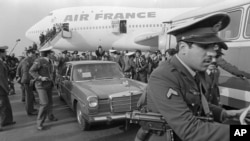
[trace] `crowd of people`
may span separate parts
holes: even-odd
[[[49,50],[49,52],[45,51],[38,51],[36,46],[38,45],[34,44],[25,49],[26,53],[25,57],[16,58],[15,54],[3,56],[2,59],[8,70],[7,80],[8,84],[8,95],[12,95],[15,94],[14,83],[14,78],[20,85],[22,96],[21,101],[25,103],[26,114],[30,116],[34,115],[38,115],[37,126],[38,130],[43,130],[43,126],[44,120],[47,115],[53,121],[57,120],[52,113],[52,90],[53,86],[56,82],[56,78],[57,74],[62,75],[62,71],[65,66],[65,63],[69,61],[93,60],[112,61],[117,63],[126,77],[147,83],[149,79],[152,72],[159,66],[165,62],[169,62],[171,59],[178,51],[176,48],[172,48],[168,49],[162,54],[159,50],[155,51],[149,51],[143,52],[140,50],[136,50],[131,52],[125,51],[119,51],[112,48],[106,52],[100,45],[95,52],[89,52],[91,51],[83,52],[82,51],[81,56],[77,50],[72,52],[65,50],[56,55],[54,51]],[[207,70],[208,74],[214,74],[210,82],[213,87],[212,91],[217,95],[210,95],[206,96],[208,100],[214,104],[219,105],[219,101],[218,80],[219,74],[218,65],[222,66],[223,69],[223,63],[218,63],[222,61],[218,61],[213,63],[209,66]],[[249,78],[249,74],[242,71],[240,71],[236,68],[227,64],[226,66],[230,66],[229,72],[230,72],[237,76],[244,78],[246,77]],[[47,75],[46,78],[38,78],[41,76],[37,76],[39,67],[41,63],[45,63],[48,68],[43,68],[39,73],[43,72]],[[39,95],[39,100],[40,106],[39,110],[34,108],[34,104],[37,103],[35,99],[35,95]],[[52,81],[46,86],[36,83],[40,81],[47,81],[47,79]],[[221,58],[222,54],[221,52],[218,58]],[[226,44],[221,44],[222,48]],[[9,105],[9,111],[12,111]],[[36,63],[40,64],[38,67]],[[225,66],[224,69],[228,69]],[[226,61],[221,59],[217,59],[220,60]],[[49,67],[49,71],[47,71]]]
[[[167,55],[162,54],[158,51],[151,52],[149,51],[142,54],[141,50],[137,50],[134,52],[123,51],[119,51],[112,49],[105,52],[100,45],[95,52],[83,52],[80,56],[78,51],[74,51],[72,52],[65,50],[56,55],[54,51],[50,50],[40,50],[39,52],[35,43],[33,45],[26,48],[25,49],[26,54],[16,59],[15,54],[6,55],[5,46],[2,50],[0,47],[0,51],[2,51],[1,61],[5,68],[6,68],[5,72],[8,75],[4,75],[5,79],[0,80],[6,80],[8,85],[4,94],[6,101],[3,103],[10,103],[7,96],[15,94],[14,84],[14,80],[20,84],[21,92],[21,102],[25,102],[25,109],[28,116],[38,115],[37,122],[37,130],[44,130],[43,123],[47,116],[51,121],[57,121],[57,118],[53,115],[52,108],[52,89],[55,83],[56,78],[57,74],[62,74],[63,67],[65,67],[65,63],[69,61],[91,60],[95,60],[112,61],[117,62],[120,66],[122,71],[126,77],[138,80],[146,83],[151,72],[157,67],[159,63],[168,59],[176,53],[175,49],[170,49],[166,51]],[[2,118],[1,123],[0,130],[3,130],[3,126],[16,123],[13,120],[11,105],[6,104],[7,108],[1,112],[0,118],[7,116],[8,120],[6,125],[5,122]],[[40,107],[36,110],[34,104],[38,103],[35,98],[35,94],[39,97],[39,101]]]
[[[95,60],[112,61],[117,62],[121,68],[122,72],[124,73],[126,77],[141,81],[146,83],[151,73],[160,63],[169,59],[174,55],[177,51],[173,48],[166,50],[165,54],[163,54],[159,51],[151,51],[143,52],[143,54],[140,50],[136,50],[132,52],[124,51],[118,51],[114,49],[111,49],[107,51],[104,51],[100,45],[97,50],[94,52],[83,52],[80,57],[80,55],[78,55],[78,51],[75,51],[71,53],[70,52],[66,50],[61,52],[58,58],[59,67],[64,65],[62,64],[68,61],[90,60]]]

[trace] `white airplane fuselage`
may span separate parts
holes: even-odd
[[[178,15],[193,9],[194,8],[170,8],[166,9],[146,8],[133,8],[115,7],[93,6],[87,7],[79,7],[65,8],[53,11],[47,16],[41,20],[29,29],[26,33],[26,37],[32,41],[40,44],[39,36],[42,32],[46,33],[47,29],[50,29],[56,24],[68,23],[71,34],[71,38],[63,38],[59,39],[56,43],[52,45],[54,49],[67,50],[77,50],[79,51],[96,50],[98,46],[102,46],[105,49],[109,49],[113,47],[118,50],[133,50],[137,49],[148,50],[153,47],[155,49],[155,45],[150,44],[150,40],[148,43],[142,45],[135,42],[135,39],[139,37],[147,34],[160,33],[163,27],[163,22],[167,21]],[[126,28],[125,33],[121,33],[118,25],[122,20]]]

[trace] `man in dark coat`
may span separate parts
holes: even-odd
[[[97,60],[101,60],[102,58],[103,55],[104,57],[105,52],[102,48],[102,46],[100,46],[99,45],[98,50],[95,51],[96,57],[97,55]]]
[[[22,83],[25,89],[25,108],[28,116],[29,115],[37,115],[37,110],[34,109],[34,101],[33,86],[31,85],[30,84],[32,78],[30,74],[29,75],[29,70],[33,64],[33,63],[35,60],[35,50],[32,48],[28,48],[26,51],[27,57],[19,64],[18,68],[20,67],[21,76],[20,74],[21,80],[21,85]]]
[[[6,56],[6,49],[8,49],[8,47],[6,46],[0,46],[0,80],[0,131],[4,130],[3,129],[2,127],[4,126],[11,125],[16,123],[17,122],[13,121],[13,117],[12,110],[8,96],[9,91],[8,82],[8,72],[6,64],[3,63],[4,59]]]
[[[147,62],[145,57],[141,54],[141,50],[136,50],[135,54],[134,63],[135,65],[134,69],[135,73],[133,77],[133,79],[143,82],[147,83],[147,75],[148,69],[147,71],[148,67],[148,62]]]

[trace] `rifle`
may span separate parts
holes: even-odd
[[[171,128],[168,125],[166,121],[162,115],[158,113],[148,112],[143,112],[136,110],[135,111],[129,112],[126,113],[126,119],[130,121],[130,123],[134,123],[142,125],[141,126],[141,127],[137,133],[135,139],[135,141],[146,141],[152,135],[150,134],[155,134],[160,136],[164,134],[165,132],[167,135],[167,140],[165,141],[173,141],[174,139],[173,132]]]
[[[162,115],[158,113],[148,112],[143,112],[136,110],[134,110],[134,111],[126,113],[126,119],[130,121],[130,123],[133,123],[140,124],[142,128],[146,129],[147,130],[153,131],[153,133],[161,134],[171,129],[172,130],[170,126],[168,125],[166,121]],[[212,117],[196,116],[196,118],[205,121],[212,122],[213,120],[213,118]]]
[[[146,113],[136,110],[135,111],[129,112],[126,113],[126,119],[127,119],[132,123],[140,124],[143,129],[148,130],[152,130],[152,131],[157,133],[158,134],[164,133],[167,129],[171,129],[168,125],[166,121],[162,115],[157,113],[150,112],[146,112]]]

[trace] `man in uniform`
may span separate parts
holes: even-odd
[[[146,58],[145,57],[141,55],[141,50],[136,50],[135,55],[134,61],[135,65],[135,73],[133,79],[143,82],[147,83],[147,76],[148,62],[146,62]]]
[[[19,83],[20,84],[21,94],[22,95],[21,100],[23,102],[25,102],[25,90],[24,86],[21,82],[21,78],[22,74],[21,69],[21,65],[23,61],[25,58],[24,56],[20,56],[19,61],[19,62],[16,72],[16,79],[17,83]]]
[[[28,116],[29,115],[37,115],[37,111],[38,110],[34,109],[34,101],[33,86],[31,85],[30,84],[32,77],[29,73],[29,70],[33,64],[33,63],[35,60],[35,51],[32,46],[26,50],[27,57],[22,61],[18,67],[19,68],[21,73],[19,77],[21,77],[21,83],[24,87],[25,91],[25,108]]]
[[[229,24],[230,20],[229,16],[224,13],[217,13],[197,19],[182,26],[176,27],[168,31],[168,33],[176,36],[178,47],[177,45],[178,53],[171,60],[163,63],[151,74],[147,88],[147,107],[150,112],[160,113],[164,118],[170,128],[173,132],[166,132],[161,135],[153,134],[152,135],[149,140],[152,141],[167,140],[171,139],[187,141],[228,141],[230,136],[229,125],[219,123],[227,119],[234,118],[239,118],[239,116],[243,110],[225,110],[217,106],[208,103],[204,95],[206,92],[206,83],[203,76],[212,59],[216,59],[216,51],[213,49],[216,43],[225,42],[217,36],[217,32],[225,28]]]
[[[16,123],[17,122],[13,121],[13,117],[12,110],[8,96],[9,91],[8,82],[8,74],[7,67],[4,63],[3,61],[6,56],[6,49],[8,49],[8,47],[6,46],[0,46],[0,80],[0,131],[4,130],[1,128],[4,126],[11,125]]]
[[[125,77],[129,78],[133,78],[132,77],[134,73],[134,69],[135,65],[133,61],[135,53],[136,52],[128,52],[130,53],[126,53],[124,59],[124,65],[125,63],[124,67],[124,71]]]
[[[35,80],[35,87],[38,93],[40,104],[40,106],[38,115],[37,120],[37,129],[39,130],[43,130],[44,128],[43,124],[47,116],[50,121],[57,121],[57,117],[56,119],[52,112],[53,101],[52,97],[53,79],[53,65],[51,59],[50,61],[51,49],[53,48],[45,48],[47,49],[40,50],[41,54],[41,57],[35,60],[35,61],[31,67],[29,72],[31,75]]]

